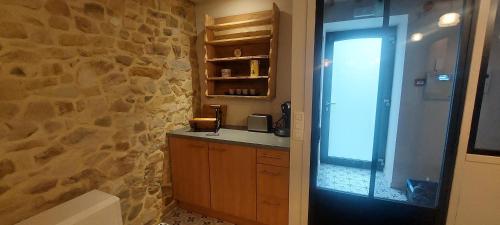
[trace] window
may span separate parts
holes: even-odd
[[[469,153],[475,154],[492,155],[500,156],[500,64],[497,63],[500,59],[500,14],[497,13],[499,0],[493,0],[488,23],[487,36],[485,43],[478,84],[470,138],[469,149]]]

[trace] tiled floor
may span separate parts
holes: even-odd
[[[163,221],[165,225],[235,225],[218,219],[212,218],[195,213],[187,211],[187,210],[179,208],[176,208],[173,210],[167,215],[163,218]]]
[[[346,192],[363,195],[368,195],[370,183],[370,170],[326,164],[320,164],[318,172],[318,176],[317,185],[320,187]],[[382,198],[400,201],[408,201],[405,192],[397,189],[391,188],[384,176],[382,172],[376,172],[375,191],[374,196],[378,198]]]

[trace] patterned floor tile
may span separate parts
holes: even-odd
[[[234,225],[234,224],[223,221],[223,220],[212,218],[192,212],[180,208],[176,208],[173,210],[163,218],[163,221],[165,225]]]
[[[320,164],[318,172],[317,185],[320,187],[334,190],[362,195],[368,195],[369,191],[370,179],[371,174],[370,170],[326,164]],[[399,201],[407,201],[406,193],[403,191],[391,187],[383,172],[376,172],[375,190],[374,197],[388,199]]]

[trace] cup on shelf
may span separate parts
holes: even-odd
[[[234,95],[235,93],[235,89],[229,89],[229,93],[230,95]]]
[[[244,96],[248,95],[248,89],[242,89],[242,95],[246,95]]]
[[[240,89],[236,89],[236,95],[241,95],[242,94],[242,90]]]
[[[256,94],[256,90],[254,89],[249,89],[249,93],[251,96],[255,96]]]
[[[231,69],[221,69],[221,73],[222,77],[230,77],[231,75]]]

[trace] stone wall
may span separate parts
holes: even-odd
[[[185,125],[199,104],[199,89],[195,45],[194,4],[186,0],[0,0],[0,217],[3,224],[12,224],[94,189],[98,189],[121,198],[122,211],[125,224],[152,224],[157,223],[166,205],[172,201],[172,197],[168,166],[163,170],[163,160],[168,161],[165,139],[165,132]]]

